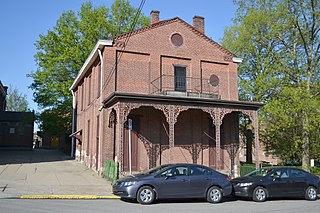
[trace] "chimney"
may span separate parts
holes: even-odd
[[[198,16],[194,16],[193,19],[193,27],[199,31],[204,34],[204,17]]]
[[[158,22],[159,20],[159,14],[160,12],[156,10],[152,10],[150,13],[150,21],[151,23],[149,24],[153,24]]]

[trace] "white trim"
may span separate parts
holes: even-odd
[[[243,59],[241,58],[234,57],[232,58],[233,62],[238,63],[242,63]]]
[[[113,40],[99,40],[96,44],[88,57],[80,70],[78,75],[69,89],[72,90],[74,90],[79,82],[84,76],[87,70],[87,67],[92,64],[98,55],[97,50],[105,46],[112,46],[113,44]]]

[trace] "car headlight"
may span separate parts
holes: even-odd
[[[121,187],[126,187],[134,185],[136,182],[137,181],[125,181],[127,182],[122,182]]]
[[[241,187],[247,187],[252,185],[254,183],[251,182],[247,182],[249,183],[238,183],[238,186]]]

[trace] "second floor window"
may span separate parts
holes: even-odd
[[[174,66],[174,89],[175,91],[186,92],[186,67],[176,66]]]

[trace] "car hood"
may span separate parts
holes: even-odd
[[[233,184],[241,183],[250,182],[254,182],[261,181],[261,177],[255,177],[247,176],[243,176],[241,177],[235,178],[230,181]]]
[[[149,178],[151,175],[147,174],[136,174],[138,175],[126,176],[121,178],[116,181],[120,182],[135,181],[137,181],[143,179]]]

